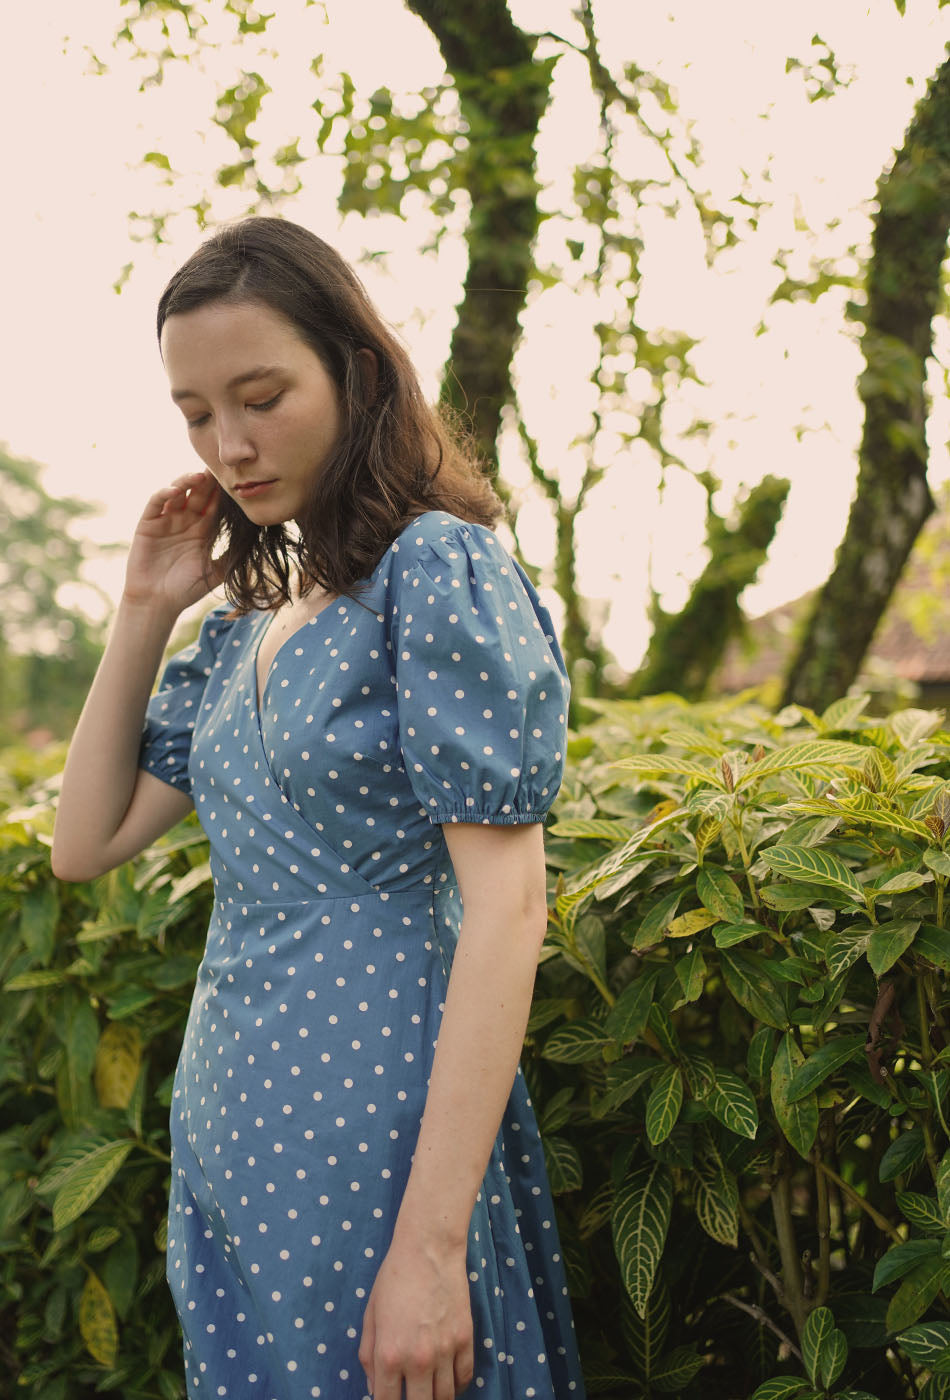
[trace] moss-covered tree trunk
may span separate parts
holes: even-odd
[[[866,409],[857,490],[833,570],[819,596],[785,681],[785,699],[822,709],[851,685],[921,528],[934,506],[927,482],[925,374],[932,343],[932,322],[939,303],[942,267],[950,224],[950,59],[936,73],[918,106],[892,170],[880,180],[868,277],[863,344],[867,367],[858,386]]]
[[[534,60],[535,40],[514,25],[505,0],[479,0],[475,5],[460,5],[453,0],[407,0],[408,7],[429,26],[439,43],[447,67],[455,81],[471,144],[468,186],[472,206],[468,232],[469,267],[444,379],[443,396],[470,421],[480,451],[493,474],[496,470],[496,445],[502,410],[511,397],[511,361],[519,335],[519,318],[533,266],[533,244],[539,221],[534,146],[538,126],[548,100],[551,64]]]
[[[673,691],[693,701],[702,697],[729,641],[737,634],[743,622],[739,599],[744,589],[753,582],[765,558],[782,514],[790,483],[785,479],[768,476],[749,492],[735,525],[731,528],[709,508],[707,519],[707,545],[710,551],[709,562],[693,586],[687,603],[678,614],[665,614],[654,608],[654,628],[646,658],[631,682],[630,693],[637,696]]]

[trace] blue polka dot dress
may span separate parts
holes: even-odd
[[[210,843],[215,902],[174,1083],[167,1273],[183,1329],[188,1396],[242,1400],[369,1400],[358,1350],[365,1304],[388,1246],[412,1161],[462,908],[441,824],[456,821],[504,824],[542,821],[562,781],[569,683],[549,612],[492,529],[432,510],[415,519],[390,545],[356,598],[339,597],[285,641],[273,659],[258,707],[255,656],[272,615],[261,610],[231,620],[219,606],[206,617],[197,641],[171,659],[147,710],[140,764],[191,797]],[[559,1400],[584,1396],[570,1305],[537,1125],[520,1068],[472,1215],[467,1253],[475,1342],[475,1377],[464,1394],[491,1400]]]

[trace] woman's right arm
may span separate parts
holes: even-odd
[[[167,643],[179,614],[209,591],[204,575],[216,525],[217,484],[207,471],[180,478],[151,497],[137,527],[128,561],[125,589],[111,629],[108,643],[70,745],[57,806],[51,866],[58,879],[89,880],[135,856],[185,816],[192,806],[189,796],[137,767],[146,708]],[[220,572],[212,571],[212,587],[220,580]]]

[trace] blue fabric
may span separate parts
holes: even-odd
[[[542,822],[563,777],[569,684],[549,613],[493,531],[434,510],[419,517],[393,542],[356,598],[338,598],[280,646],[257,707],[256,656],[271,614],[226,618],[224,606],[207,615],[197,642],[170,660],[148,708],[140,758],[142,767],[191,795],[210,844],[216,898],[173,1089],[168,1278],[182,1324],[189,1395],[247,1400],[368,1400],[358,1349],[366,1300],[389,1243],[414,1151],[462,908],[441,824],[453,821]],[[466,1395],[491,1400],[561,1400],[584,1396],[563,1265],[535,1116],[519,1069],[473,1214],[467,1247],[477,1369]]]

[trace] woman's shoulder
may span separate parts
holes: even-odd
[[[444,563],[449,563],[460,557],[459,550],[470,556],[484,549],[497,552],[501,558],[506,552],[494,530],[480,523],[469,521],[445,510],[430,510],[419,515],[402,530],[390,547],[402,570],[407,571],[435,555]]]

